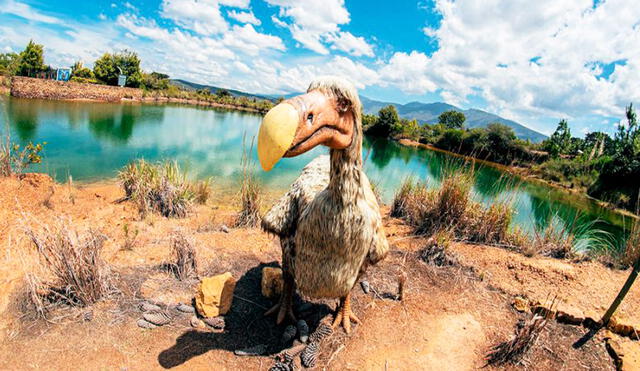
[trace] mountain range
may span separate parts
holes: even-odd
[[[415,119],[422,124],[427,123],[431,124],[436,123],[440,114],[446,111],[454,110],[464,113],[466,118],[465,127],[469,128],[486,127],[488,124],[497,122],[503,124],[512,128],[516,136],[521,139],[529,140],[533,142],[539,142],[547,138],[547,136],[512,120],[509,120],[488,112],[477,109],[470,109],[464,110],[448,103],[438,102],[431,103],[413,102],[402,104],[378,101],[361,96],[364,113],[371,114],[377,114],[380,109],[389,105],[394,105],[396,108],[400,117],[408,119]]]
[[[464,110],[451,104],[440,102],[427,103],[419,102],[413,102],[402,104],[373,100],[360,95],[364,113],[369,114],[377,114],[380,109],[389,105],[394,105],[396,108],[400,117],[408,119],[415,119],[422,124],[428,123],[431,124],[436,123],[440,114],[446,111],[453,110],[464,113],[466,118],[465,125],[468,128],[486,127],[488,124],[496,122],[503,124],[512,128],[515,134],[518,138],[535,142],[539,142],[547,138],[547,136],[512,120],[509,120],[494,114],[474,108]],[[209,89],[214,94],[223,88],[200,84],[178,79],[172,79],[171,83],[181,88],[189,90]],[[243,96],[251,98],[266,99],[274,101],[282,96],[270,95],[253,94],[231,89],[225,89],[234,96]],[[298,93],[284,95],[284,99],[300,94]]]

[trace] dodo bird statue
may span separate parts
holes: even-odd
[[[362,143],[361,104],[355,87],[346,80],[334,77],[322,77],[312,82],[306,93],[283,101],[271,109],[265,116],[259,129],[257,150],[260,162],[265,171],[269,171],[283,157],[296,157],[321,144],[330,148],[329,155],[320,156],[309,163],[284,196],[278,200],[262,220],[263,229],[280,237],[284,285],[282,295],[278,303],[265,314],[276,314],[278,325],[286,318],[295,320],[292,303],[296,288],[305,298],[340,298],[333,324],[334,328],[340,325],[349,334],[352,322],[361,322],[351,311],[350,296],[351,290],[368,266],[375,264],[386,256],[388,248],[378,203],[362,167]]]

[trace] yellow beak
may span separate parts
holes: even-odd
[[[257,147],[259,160],[263,169],[269,172],[290,147],[294,139],[299,120],[299,115],[297,110],[291,105],[287,103],[281,103],[270,110],[264,117],[261,126],[259,130]]]

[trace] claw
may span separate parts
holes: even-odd
[[[350,299],[350,293],[345,298],[341,299],[341,302],[337,310],[332,326],[334,329],[341,324],[348,335],[351,331],[351,323],[352,321],[357,324],[361,324],[361,320],[353,314],[351,310]]]

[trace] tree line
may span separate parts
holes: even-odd
[[[127,75],[125,87],[140,88],[144,90],[146,95],[178,98],[202,100],[264,111],[274,106],[271,101],[241,96],[234,96],[226,89],[219,89],[214,93],[205,88],[196,91],[184,89],[172,84],[168,74],[157,72],[145,72],[140,68],[141,61],[137,53],[126,49],[112,53],[105,53],[94,62],[92,69],[85,67],[82,61],[75,62],[71,67],[71,81],[83,83],[101,84],[117,86],[119,74]],[[44,73],[52,71],[51,67],[45,63],[44,46],[31,40],[21,53],[0,53],[0,74],[7,76],[24,76],[37,77]]]
[[[399,139],[410,139],[442,149],[511,166],[520,166],[529,168],[532,173],[544,179],[583,191],[594,197],[637,212],[640,183],[640,130],[634,108],[630,104],[626,110],[626,121],[620,124],[615,135],[611,136],[603,132],[590,132],[582,138],[572,136],[567,120],[561,120],[553,134],[541,143],[534,143],[517,138],[512,128],[500,123],[492,123],[482,128],[465,128],[466,116],[460,111],[447,111],[440,114],[436,123],[430,124],[421,124],[416,120],[400,118],[394,105],[390,105],[380,109],[377,115],[363,114],[363,127],[366,135]]]

